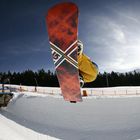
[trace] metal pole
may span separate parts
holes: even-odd
[[[106,74],[106,79],[107,87],[109,87],[109,82],[107,72]]]
[[[36,84],[37,87],[38,85],[38,83],[36,78],[34,77]]]
[[[37,92],[38,83],[36,78],[34,77],[36,84],[35,88],[35,92]]]

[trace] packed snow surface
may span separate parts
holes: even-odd
[[[7,108],[2,108],[0,111],[0,140],[56,140],[60,139],[65,140],[140,140],[140,96],[130,97],[113,97],[115,98],[107,97],[96,97],[92,96],[83,98],[83,102],[77,103],[71,103],[64,101],[60,95],[49,95],[37,94],[33,92],[24,92],[20,93],[14,93],[14,99],[10,103]]]

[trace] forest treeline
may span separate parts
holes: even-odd
[[[19,85],[35,86],[39,86],[54,87],[58,87],[59,85],[56,73],[49,71],[51,70],[46,71],[43,69],[41,69],[35,72],[31,70],[27,70],[23,72],[9,72],[11,71],[5,72],[0,72],[0,83],[2,83],[9,84],[7,83]],[[123,73],[113,72],[109,73],[103,72],[105,73],[99,73],[99,74],[96,80],[93,82],[85,84],[84,88],[85,87],[106,87],[123,86],[140,86],[140,73],[133,71],[134,72]]]

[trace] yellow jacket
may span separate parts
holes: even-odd
[[[98,66],[97,68],[96,64],[93,63],[86,55],[82,53],[83,54],[78,55],[78,66],[80,75],[82,76],[85,83],[87,82],[91,82],[95,80],[98,74]]]

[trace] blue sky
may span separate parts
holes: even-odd
[[[74,2],[78,5],[80,13],[79,18],[79,38],[83,41],[84,45],[84,53],[89,56],[92,60],[98,64],[101,72],[106,71],[108,72],[113,71],[117,71],[121,72],[130,71],[135,69],[140,68],[140,62],[139,64],[140,56],[139,54],[140,52],[140,1],[138,0],[88,0],[84,1],[80,0],[71,0],[71,2]],[[37,70],[43,68],[46,70],[54,70],[54,66],[51,57],[51,52],[49,46],[47,33],[45,20],[45,16],[47,12],[48,8],[59,2],[62,2],[62,0],[24,0],[1,0],[0,3],[0,71],[23,71],[27,69]]]

